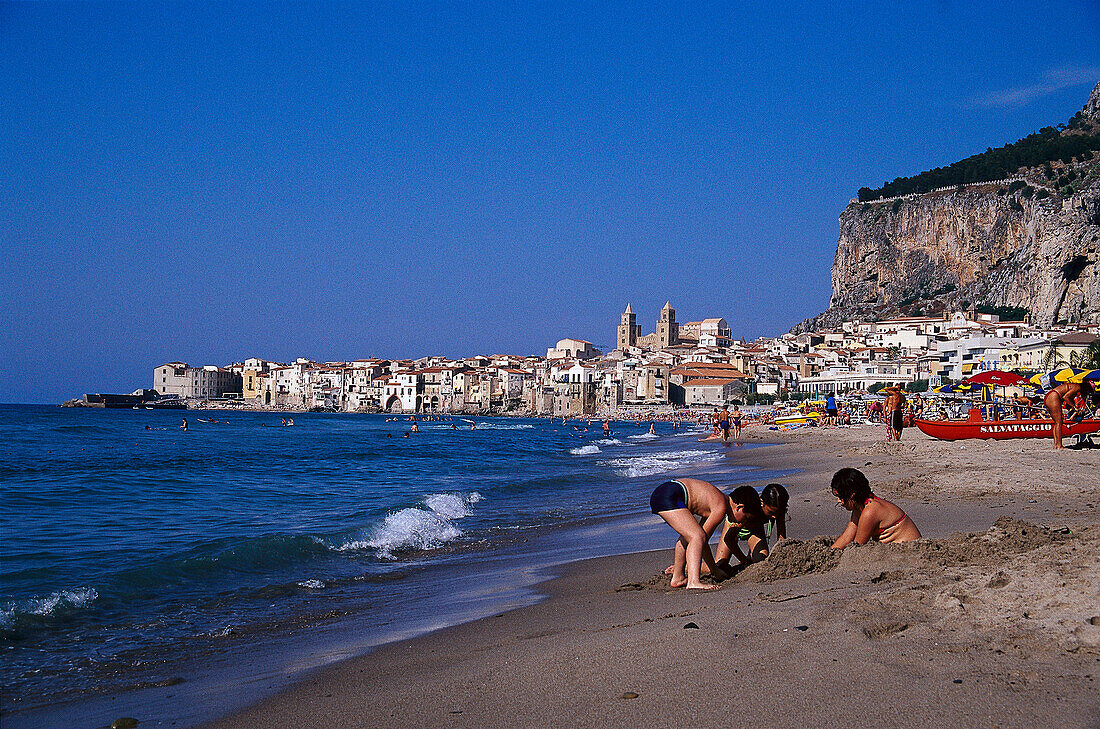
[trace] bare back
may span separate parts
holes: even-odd
[[[709,522],[717,515],[717,519],[725,519],[728,499],[719,489],[709,482],[700,479],[690,478],[681,478],[676,480],[683,485],[687,492],[689,511]]]

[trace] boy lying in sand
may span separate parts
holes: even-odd
[[[680,536],[675,546],[675,556],[671,571],[671,586],[709,590],[716,589],[717,585],[703,584],[700,579],[703,561],[716,579],[724,579],[727,575],[715,562],[709,544],[709,540],[717,527],[725,518],[730,505],[728,497],[709,482],[692,478],[682,478],[663,483],[655,489],[651,497],[651,511],[666,521]]]
[[[838,550],[854,542],[861,545],[872,539],[885,543],[913,541],[922,538],[919,530],[906,513],[893,503],[876,497],[871,490],[867,478],[860,470],[845,467],[834,474],[831,486],[839,505],[851,512],[851,518],[845,530],[831,547]]]

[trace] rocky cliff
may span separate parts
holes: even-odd
[[[840,321],[906,315],[934,315],[943,311],[980,307],[1025,310],[1033,323],[1100,321],[1100,154],[1087,152],[1078,157],[1016,172],[1009,180],[962,185],[943,190],[863,203],[853,201],[840,216],[840,236],[832,271],[833,296],[828,311],[793,328],[793,332],[838,326]],[[1100,87],[1098,83],[1073,128],[1061,134],[1093,134],[1100,130]]]

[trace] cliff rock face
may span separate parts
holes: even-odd
[[[840,216],[840,236],[832,271],[833,294],[829,310],[791,330],[798,331],[837,326],[841,321],[911,314],[933,315],[943,311],[983,306],[1025,308],[1034,324],[1100,321],[1100,153],[1064,166],[1055,161],[1055,175],[1074,173],[1073,191],[1059,190],[1042,168],[1020,171],[1021,182],[982,183],[890,200],[850,204]],[[1094,120],[1100,115],[1100,83],[1082,112]]]

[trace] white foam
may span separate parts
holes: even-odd
[[[658,438],[659,436],[655,434],[646,433],[642,434],[628,436],[629,439],[636,440],[650,440]]]
[[[319,580],[315,579],[309,579],[296,584],[301,587],[309,589],[322,589],[325,587],[325,583]]]
[[[642,455],[626,458],[612,459],[601,461],[600,465],[611,467],[619,475],[631,478],[656,475],[683,468],[710,462],[716,462],[722,458],[722,454],[711,450],[686,450]]]
[[[396,551],[407,549],[429,550],[436,549],[461,536],[462,532],[452,522],[470,515],[472,505],[481,501],[483,497],[478,491],[467,494],[432,494],[424,499],[424,508],[412,507],[390,512],[379,525],[373,528],[366,538],[353,540],[337,547],[337,551],[349,551],[373,549],[380,559],[394,559]]]
[[[81,587],[71,590],[64,590],[56,591],[45,597],[31,598],[19,604],[10,603],[0,610],[0,626],[10,628],[14,623],[17,614],[44,616],[50,615],[60,608],[77,608],[86,606],[98,598],[98,593],[94,588],[86,587]]]
[[[426,507],[441,517],[447,519],[456,519],[468,516],[471,512],[470,507],[483,499],[479,492],[472,492],[465,496],[458,494],[434,494],[426,498],[424,502]]]
[[[623,443],[620,439],[610,438],[608,439],[601,439],[594,442],[600,445],[620,445]]]
[[[591,444],[571,449],[569,452],[574,455],[593,455],[601,452],[601,449],[596,445]]]

